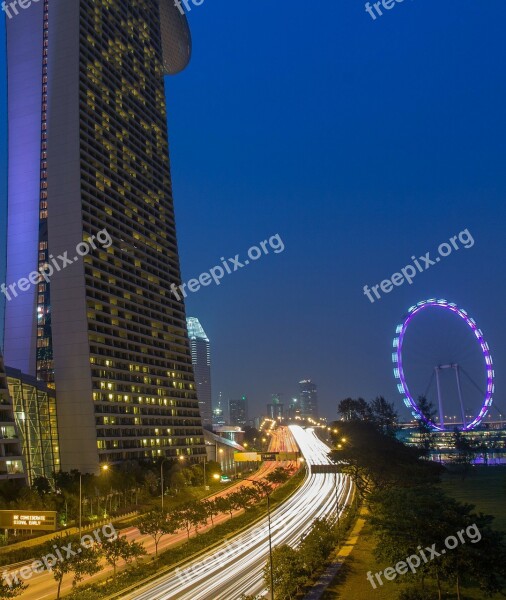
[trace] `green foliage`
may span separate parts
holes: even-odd
[[[421,459],[421,451],[416,448],[408,447],[394,437],[387,435],[380,431],[374,423],[367,421],[352,420],[338,423],[339,435],[346,439],[346,443],[340,444],[340,448],[332,452],[333,460],[342,464],[342,472],[350,475],[362,497],[376,490],[395,487],[402,487],[426,483],[435,483],[439,481],[440,474],[443,470],[440,465]]]
[[[462,480],[465,480],[475,460],[477,455],[480,451],[480,447],[469,439],[461,432],[456,428],[453,435],[454,441],[455,454],[452,461],[461,471]]]
[[[192,501],[184,504],[176,510],[177,520],[186,528],[188,540],[190,537],[190,533],[193,526],[196,534],[198,534],[198,527],[207,523],[207,511],[205,506],[200,502],[196,501]]]
[[[430,425],[424,419],[419,419],[417,422],[417,429],[419,434],[420,440],[419,448],[424,456],[428,456],[435,447],[436,443],[436,434]],[[419,410],[424,417],[431,422],[435,422],[436,416],[436,411],[434,405],[424,396],[419,396],[417,403]]]
[[[0,578],[0,598],[6,600],[17,597],[21,594],[26,590],[28,586],[20,580],[14,581],[16,580],[10,580],[11,586],[4,578]]]
[[[302,540],[299,546],[295,549],[285,545],[279,546],[273,550],[273,573],[275,597],[279,600],[290,600],[296,597],[304,586],[325,564],[337,543],[338,536],[337,527],[332,525],[327,519],[316,519],[309,532]],[[269,590],[271,585],[270,558],[264,568],[264,580]]]
[[[124,537],[117,536],[116,538],[107,540],[102,543],[102,553],[107,562],[113,567],[114,577],[116,577],[117,562],[121,559],[128,563],[135,559],[147,554],[142,544],[134,541],[130,542]]]
[[[371,417],[371,410],[367,402],[362,398],[355,399],[347,398],[339,402],[337,411],[345,421],[370,421]]]
[[[289,479],[290,475],[287,469],[285,469],[282,467],[277,467],[274,471],[270,473],[266,476],[266,480],[271,483],[276,484],[280,484],[285,482]]]
[[[63,536],[59,538],[55,538],[45,543],[42,549],[42,556],[48,557],[48,555],[52,555],[51,564],[51,571],[55,580],[58,584],[57,593],[57,600],[60,598],[61,586],[65,575],[69,574],[73,574],[72,586],[74,586],[83,579],[85,575],[92,575],[96,573],[100,570],[99,561],[101,553],[100,549],[97,545],[91,546],[81,544],[81,539],[77,536]],[[65,547],[70,548],[73,552],[61,552],[62,560],[57,554],[55,550],[55,546],[62,549]]]
[[[433,548],[439,551],[445,548],[445,540],[452,535],[457,541],[455,548],[441,552],[426,563],[422,560],[415,575],[410,573],[404,576],[423,581],[427,577],[435,579],[440,589],[443,582],[453,582],[458,592],[463,582],[479,586],[485,594],[501,591],[506,577],[506,547],[504,543],[504,534],[491,529],[492,516],[474,513],[472,505],[461,503],[445,495],[442,490],[434,486],[389,489],[376,492],[371,498],[371,523],[378,539],[376,554],[379,559],[395,564],[409,556],[419,554],[419,548]],[[462,538],[456,537],[459,531]]]
[[[176,532],[179,527],[179,524],[175,518],[168,518],[166,513],[160,510],[156,509],[141,516],[137,524],[140,532],[145,535],[149,535],[153,538],[155,545],[155,555],[158,556],[158,546],[161,539],[164,535],[172,534]]]
[[[301,590],[307,580],[307,574],[301,553],[287,545],[283,545],[273,549],[272,555],[273,563],[273,581],[276,600],[293,600]],[[270,561],[267,561],[264,571],[264,581],[270,590],[271,585],[271,576]]]

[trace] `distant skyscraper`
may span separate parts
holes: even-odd
[[[317,387],[311,380],[303,380],[299,382],[300,415],[303,417],[307,417],[318,418],[318,410]]]
[[[267,415],[272,419],[284,418],[284,406],[281,400],[281,393],[271,395],[271,403],[267,405]]]
[[[229,424],[237,426],[245,426],[248,421],[248,402],[246,396],[243,396],[239,399],[233,399],[229,400]]]
[[[226,424],[226,421],[222,401],[222,394],[220,391],[218,401],[216,405],[213,410],[213,426],[222,426]]]
[[[193,317],[187,317],[187,323],[195,380],[201,418],[203,426],[212,426],[212,405],[210,344],[209,340],[202,326],[197,318]]]
[[[6,307],[4,352],[6,365],[44,381],[56,390],[61,468],[98,473],[101,463],[182,455],[198,459],[206,454],[191,363],[183,300],[172,291],[181,281],[169,161],[164,76],[182,70],[189,61],[191,45],[189,25],[171,0],[42,0],[6,19],[8,75],[8,174],[7,283],[19,282],[19,289],[9,289],[11,298]],[[39,268],[48,276],[36,280]]]
[[[292,398],[288,407],[287,416],[288,418],[293,420],[296,416],[300,416],[300,402],[298,398]]]

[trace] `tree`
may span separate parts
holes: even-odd
[[[41,553],[50,565],[49,569],[52,573],[55,580],[58,584],[57,593],[57,600],[59,600],[61,591],[61,587],[65,574],[74,573],[72,584],[74,586],[86,575],[92,575],[96,573],[100,570],[99,562],[100,552],[98,548],[94,546],[84,546],[78,536],[62,536],[50,540],[44,544]],[[57,545],[70,549],[66,551],[66,555],[63,560],[56,556],[54,546],[56,541],[61,542]]]
[[[206,512],[207,517],[209,517],[211,521],[212,526],[214,526],[214,517],[218,515],[221,512],[217,505],[215,500],[203,500],[201,503],[204,508]]]
[[[156,475],[152,471],[148,471],[145,476],[144,481],[144,488],[153,496],[157,494],[158,490],[158,479]]]
[[[436,579],[439,599],[443,597],[443,582],[448,581],[455,583],[459,599],[461,586],[465,582],[479,586],[487,594],[501,591],[506,573],[506,548],[503,541],[504,535],[491,529],[492,516],[473,513],[473,506],[461,503],[445,494],[440,488],[433,486],[388,489],[377,492],[371,497],[371,524],[378,539],[376,556],[393,565],[409,556],[419,554],[418,548],[436,548],[439,552],[427,562],[420,561],[416,575],[411,575],[420,581],[423,589],[425,577],[430,576]],[[451,536],[455,542],[450,550],[445,543]]]
[[[251,502],[258,498],[258,493],[254,488],[250,487],[241,486],[237,491],[229,495],[232,506],[237,509],[242,509],[246,510],[250,506]]]
[[[102,543],[102,551],[106,561],[113,567],[114,579],[116,576],[117,562],[121,559],[128,563],[146,554],[146,552],[142,544],[134,541],[130,542],[124,537],[117,536],[116,538],[108,540]]]
[[[382,396],[378,396],[369,404],[370,408],[371,416],[372,421],[381,432],[390,436],[394,436],[398,427],[398,414],[393,403],[389,403]]]
[[[338,407],[338,412],[344,421],[352,421],[361,420],[366,421],[371,419],[371,410],[367,402],[362,398],[355,399],[347,398],[339,402]]]
[[[476,457],[480,449],[460,431],[456,428],[454,431],[454,441],[455,455],[453,458],[452,462],[461,469],[462,481],[464,481],[476,459]]]
[[[186,479],[180,469],[171,471],[169,478],[170,487],[174,489],[176,494],[178,494],[180,490],[184,489],[186,483]]]
[[[310,576],[323,565],[330,555],[336,544],[336,536],[332,526],[326,519],[316,519],[313,523],[310,531],[303,539],[299,547],[299,552],[304,565],[304,569]]]
[[[214,502],[216,507],[220,513],[229,513],[232,520],[234,507],[230,499],[230,495],[225,496],[219,496],[215,498]]]
[[[138,524],[139,531],[143,534],[151,536],[153,538],[155,545],[155,556],[158,556],[158,546],[160,541],[163,536],[175,533],[179,527],[176,519],[172,518],[168,519],[166,513],[160,510],[153,510],[140,517]]]
[[[71,560],[72,572],[75,574],[72,582],[73,587],[84,578],[85,575],[90,576],[100,571],[100,566],[99,561],[101,554],[101,549],[96,545],[92,547],[86,547],[82,546],[77,553]]]
[[[417,448],[407,446],[395,438],[380,432],[372,422],[354,420],[340,423],[340,430],[347,441],[331,453],[332,459],[341,465],[342,472],[350,475],[362,497],[375,490],[398,486],[403,487],[420,483],[438,482],[442,469],[441,465],[420,459],[422,452]]]
[[[39,495],[39,496],[43,497],[46,495],[51,493],[51,486],[49,481],[46,477],[42,476],[38,476],[34,478],[32,486]]]
[[[200,501],[191,501],[184,504],[177,509],[178,518],[186,530],[188,540],[190,537],[190,533],[193,526],[194,530],[197,535],[199,526],[207,523],[207,512],[205,506],[204,507]]]
[[[287,545],[283,545],[275,548],[272,553],[273,571],[273,576],[276,600],[293,600],[300,591],[307,579],[307,574],[304,567],[303,561],[298,551]],[[264,580],[270,591],[271,581],[270,561],[268,560],[264,570]]]
[[[14,580],[10,580],[9,575],[4,575],[0,580],[0,598],[6,600],[17,597],[19,595],[29,586],[18,579]]]
[[[253,483],[261,498],[265,497],[272,492],[273,488],[272,487],[267,481],[263,480],[254,480]]]
[[[281,467],[277,467],[274,471],[270,473],[265,477],[268,482],[275,484],[281,484],[287,481],[290,477],[290,473],[285,469]]]
[[[428,401],[425,396],[419,396],[417,404],[420,412],[426,419],[419,419],[417,423],[417,428],[420,438],[419,448],[423,451],[424,456],[428,456],[435,447],[436,441],[436,435],[433,429],[427,421],[434,423],[436,419],[436,411],[432,402]]]

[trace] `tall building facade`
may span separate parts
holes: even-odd
[[[202,424],[205,427],[211,427],[213,422],[212,405],[211,378],[211,365],[210,342],[202,326],[197,318],[193,317],[187,317],[187,323],[195,381]]]
[[[7,20],[8,96],[8,223],[7,282],[18,282],[42,268],[47,276],[19,287],[6,304],[5,364],[45,382],[56,390],[61,468],[97,473],[101,462],[183,455],[197,459],[205,456],[183,301],[171,292],[171,286],[181,283],[169,165],[164,76],[182,70],[190,59],[191,41],[186,20],[170,0],[41,0]]]
[[[300,416],[305,417],[318,418],[318,404],[317,387],[315,383],[308,379],[309,380],[303,380],[299,382],[299,404]]]
[[[240,399],[233,399],[229,400],[229,423],[230,425],[243,427],[247,425],[248,421],[248,402],[247,397],[243,395]]]

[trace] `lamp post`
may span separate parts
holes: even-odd
[[[106,472],[109,470],[109,466],[108,464],[104,464],[100,466],[101,470],[101,471]],[[106,515],[107,511],[107,498],[106,496],[105,503],[105,512],[104,516]]]
[[[83,474],[79,473],[79,537],[81,540],[82,526],[82,475]]]
[[[340,540],[340,523],[339,502],[338,496],[337,479],[337,469],[335,472],[335,491],[336,503],[337,525],[337,538],[338,546],[339,548]]]
[[[270,570],[270,574],[271,600],[274,600],[274,583],[273,564],[272,543],[271,524],[270,501],[270,494],[266,491],[267,503],[268,529],[269,554]],[[245,481],[256,483],[256,480],[250,479],[245,479]]]
[[[163,457],[163,458],[160,465],[161,481],[161,508],[162,512],[164,508],[164,480],[163,465],[164,463],[167,459],[167,457]]]

